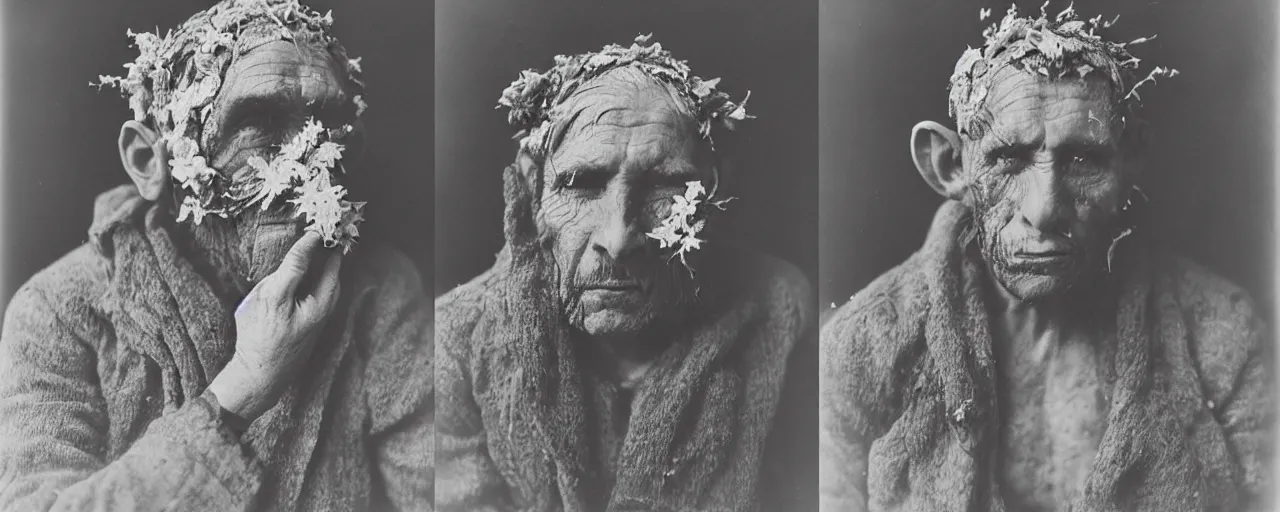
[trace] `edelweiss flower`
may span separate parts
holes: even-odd
[[[700,181],[691,181],[686,183],[686,192],[682,195],[672,196],[673,202],[669,214],[657,228],[645,235],[658,241],[661,249],[676,247],[672,257],[678,257],[687,268],[686,253],[700,249],[704,240],[696,237],[704,229],[706,221],[705,217],[709,214],[709,206],[722,210],[729,199],[714,201],[709,198],[699,199],[708,195],[705,188]]]

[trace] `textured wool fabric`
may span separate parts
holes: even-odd
[[[985,276],[980,259],[959,244],[971,216],[961,204],[947,201],[939,210],[922,249],[824,319],[820,335],[821,369],[820,397],[821,497],[823,510],[874,510],[997,511],[1007,509],[996,476],[1000,445],[993,350],[982,292]],[[1104,349],[1105,385],[1110,391],[1106,425],[1083,490],[1068,503],[1074,511],[1174,511],[1241,510],[1262,495],[1268,484],[1273,411],[1269,339],[1245,292],[1187,260],[1163,252],[1135,236],[1120,246],[1116,268],[1115,342]]]
[[[0,510],[276,510],[431,509],[433,497],[433,399],[431,317],[416,269],[402,254],[364,245],[343,263],[341,296],[300,379],[242,436],[236,436],[199,397],[234,352],[234,325],[229,305],[218,299],[170,239],[171,223],[129,185],[104,193],[97,200],[90,241],[41,272],[22,287],[9,305],[0,339]]]
[[[816,344],[815,302],[806,279],[794,267],[772,258],[747,252],[735,253],[732,263],[702,270],[703,297],[670,332],[670,342],[636,386],[624,430],[612,428],[610,411],[599,411],[598,382],[573,341],[562,317],[544,261],[509,243],[492,269],[436,300],[439,433],[437,504],[441,510],[597,511],[602,510],[812,510],[816,439],[816,381]],[[518,182],[508,169],[508,241],[529,212],[512,191]],[[621,430],[616,458],[597,452],[611,443],[600,438]],[[799,439],[802,449],[784,450],[779,445]]]

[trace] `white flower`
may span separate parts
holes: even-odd
[[[204,207],[199,200],[189,195],[184,198],[179,211],[178,222],[183,222],[190,216],[194,224],[199,226],[205,215],[209,213]]]
[[[698,212],[701,205],[710,205],[722,210],[729,199],[709,202],[701,198],[707,195],[706,190],[700,181],[688,181],[686,185],[686,192],[682,195],[672,196],[673,201],[668,215],[657,228],[645,235],[659,241],[660,249],[677,248],[671,257],[678,257],[687,268],[686,254],[699,249],[705,240],[696,237],[704,229],[706,222],[705,218],[706,212]]]
[[[687,219],[695,214],[699,201],[695,199],[690,199],[685,196],[673,196],[674,201],[670,210],[670,215],[675,218]]]
[[[327,170],[333,167],[340,158],[344,147],[341,145],[331,141],[327,141],[317,146],[307,159],[307,166],[319,170]]]
[[[672,218],[668,218],[664,223],[653,231],[645,234],[647,236],[655,239],[660,242],[660,248],[664,249],[672,246],[679,242],[681,236],[677,231],[678,227]]]
[[[700,181],[690,181],[685,183],[687,188],[683,198],[689,200],[693,200],[707,192]]]

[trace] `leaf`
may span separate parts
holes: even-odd
[[[307,166],[314,169],[325,170],[332,168],[339,159],[341,159],[344,146],[331,141],[326,141],[314,149],[308,157],[307,162]]]
[[[697,81],[695,87],[692,92],[695,96],[704,97],[712,93],[720,81],[720,77],[708,80],[701,80]]]
[[[362,95],[357,95],[353,97],[353,102],[356,106],[356,117],[361,117],[368,107],[368,105],[365,101]]]
[[[363,209],[366,203],[364,202],[350,202],[343,200],[341,204],[343,211],[342,217],[336,229],[337,245],[340,245],[343,249],[344,254],[349,252],[352,246],[359,237],[358,225],[363,221]]]

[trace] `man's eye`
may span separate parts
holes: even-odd
[[[989,167],[1004,171],[1010,171],[1015,170],[1020,167],[1024,159],[1019,155],[1012,151],[1000,151],[991,153],[987,158],[987,163]]]
[[[679,189],[683,190],[687,188],[687,183],[696,180],[696,178],[685,176],[668,176],[660,180],[658,184],[660,187],[665,188]]]
[[[1093,154],[1078,154],[1072,156],[1071,159],[1073,163],[1082,164],[1096,164],[1100,163],[1102,159],[1099,155]]]
[[[1105,166],[1106,160],[1106,156],[1096,152],[1079,152],[1068,156],[1069,165],[1072,170],[1078,172],[1089,172],[1097,170]]]
[[[561,188],[571,190],[587,191],[602,190],[607,186],[608,181],[608,177],[602,173],[588,172],[590,173],[571,173],[561,179]]]

